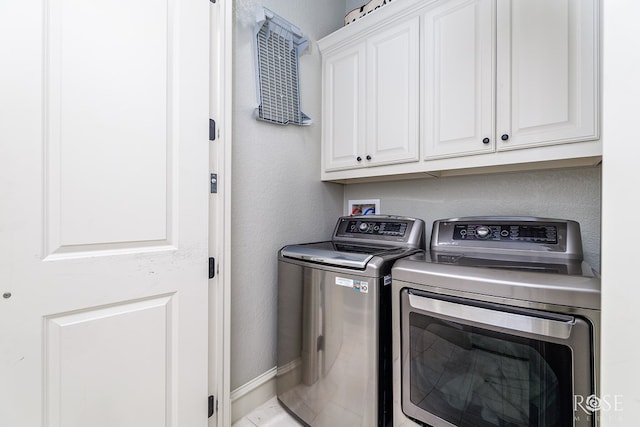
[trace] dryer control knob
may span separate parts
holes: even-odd
[[[369,225],[365,222],[364,222],[359,225],[359,229],[362,231],[366,231],[369,227]]]
[[[491,233],[491,231],[489,227],[485,226],[479,226],[475,228],[475,235],[479,238],[483,239],[489,237]]]

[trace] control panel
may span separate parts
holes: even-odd
[[[387,246],[389,245],[416,248],[424,248],[425,242],[425,228],[424,221],[420,219],[390,215],[362,215],[358,216],[346,216],[340,217],[334,231],[332,242],[347,242],[355,244],[361,244],[372,245],[377,244]]]
[[[376,221],[360,219],[356,220],[348,220],[344,231],[358,235],[359,234],[367,234],[372,235],[404,237],[408,227],[408,222],[392,221]]]
[[[483,255],[506,255],[531,256],[560,259],[582,260],[582,245],[580,227],[576,221],[561,219],[520,216],[499,217],[481,216],[436,220],[433,224],[430,246],[431,250],[438,253],[449,252],[458,254],[463,253],[478,253]]]
[[[475,240],[521,242],[547,244],[558,244],[558,227],[555,225],[548,225],[503,223],[499,224],[467,223],[454,224],[453,235],[453,240],[462,240],[471,241]]]

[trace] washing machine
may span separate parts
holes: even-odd
[[[397,260],[423,252],[425,245],[425,228],[423,220],[398,216],[376,215],[339,217],[330,241],[288,245],[280,250],[278,255],[277,398],[286,410],[304,425],[318,427],[357,427],[390,426],[392,422],[391,316],[391,268]]]

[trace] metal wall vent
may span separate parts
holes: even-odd
[[[265,8],[259,10],[255,29],[256,45],[256,64],[259,105],[256,111],[256,119],[282,125],[292,124],[303,125],[311,125],[311,119],[300,110],[299,77],[298,58],[308,47],[308,41],[297,27]]]

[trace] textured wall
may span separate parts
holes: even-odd
[[[342,26],[344,0],[323,1],[299,0],[236,0],[234,4],[235,27],[234,32],[233,143],[232,214],[231,353],[231,390],[253,379],[276,365],[276,320],[277,250],[286,244],[326,239],[332,232],[336,218],[342,213],[342,185],[320,183],[320,160],[321,58],[315,41]],[[263,5],[296,25],[311,40],[311,52],[299,57],[302,110],[314,120],[310,127],[279,126],[256,121],[252,116],[257,105],[254,56],[252,40],[256,9]]]
[[[360,7],[368,2],[368,0],[345,0],[345,14],[355,9]]]
[[[598,271],[600,266],[600,241],[601,167],[585,168],[465,176],[392,182],[349,185],[345,186],[345,203],[351,199],[381,199],[381,213],[414,216],[426,220],[429,236],[432,220],[451,217],[479,215],[526,215],[577,220],[581,226],[585,259]]]

